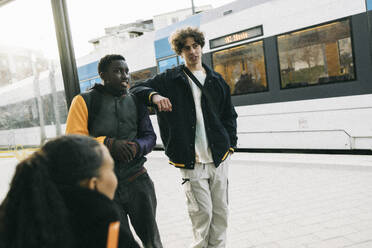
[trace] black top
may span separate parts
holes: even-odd
[[[92,190],[80,187],[64,187],[60,189],[61,194],[65,201],[66,206],[69,210],[71,227],[75,238],[76,247],[83,248],[106,248],[107,242],[107,237],[110,223],[119,221],[119,212],[115,203],[103,194]],[[131,235],[128,235],[126,230],[120,227],[119,238],[119,247],[126,248],[135,248],[140,247],[133,239]]]

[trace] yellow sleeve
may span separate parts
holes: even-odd
[[[65,133],[68,134],[76,134],[89,136],[88,125],[88,110],[85,101],[81,95],[78,95],[73,98],[67,118],[66,125],[66,129]],[[98,142],[103,143],[106,136],[102,136],[94,138],[98,141]]]

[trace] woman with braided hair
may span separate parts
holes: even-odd
[[[86,136],[70,135],[54,139],[48,142],[38,151],[28,158],[17,165],[15,174],[10,185],[10,189],[0,207],[0,248],[66,248],[75,247],[84,248],[139,247],[137,243],[131,239],[127,232],[119,227],[119,213],[116,206],[112,200],[117,186],[117,180],[113,170],[113,161],[106,147],[93,139]]]

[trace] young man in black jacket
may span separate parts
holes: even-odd
[[[228,166],[229,154],[233,152],[237,142],[236,129],[236,121],[237,115],[231,101],[230,89],[220,74],[212,70],[202,62],[202,48],[205,42],[203,33],[196,28],[189,27],[176,31],[171,38],[172,49],[185,60],[185,64],[169,70],[133,87],[132,92],[140,99],[148,105],[155,104],[158,110],[158,120],[160,131],[166,154],[169,158],[169,163],[180,169],[187,201],[188,209],[193,228],[194,240],[191,247],[225,247],[228,210]],[[199,81],[201,85],[197,85],[194,81]]]

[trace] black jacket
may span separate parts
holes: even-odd
[[[64,187],[60,189],[61,194],[65,201],[65,203],[70,214],[70,223],[75,239],[75,247],[84,248],[106,248],[108,232],[110,223],[119,221],[119,212],[115,203],[104,195],[98,192],[76,186],[77,187]],[[130,233],[130,230],[126,230],[121,227],[119,233],[119,248],[135,248],[140,247],[135,241]]]
[[[119,222],[120,214],[117,204],[101,193],[85,188],[78,186],[58,186],[60,194],[51,204],[45,214],[49,216],[54,214],[58,216],[67,216],[66,221],[60,225],[51,220],[49,226],[54,235],[60,235],[57,240],[62,240],[63,244],[61,244],[57,247],[80,248],[107,248],[107,241],[110,224]],[[18,225],[26,225],[30,228],[37,228],[42,222],[38,222],[36,216],[23,223],[19,218],[28,213],[21,213],[16,209],[14,212],[6,206],[9,202],[10,197],[7,197],[8,202],[3,202],[0,207],[0,248],[20,247],[21,243],[23,248],[32,247],[52,247],[50,240],[44,236],[49,234],[44,228],[40,228],[39,231],[30,232],[34,235],[39,235],[39,238],[34,236],[32,242],[29,238],[27,233],[16,233],[18,229]],[[118,234],[119,241],[118,248],[138,248],[141,247],[137,244],[129,230],[126,230],[125,225],[121,226]],[[37,204],[38,201],[31,201],[27,209],[30,211],[43,205]],[[11,200],[13,203],[18,201],[13,192],[13,197]],[[6,232],[7,228],[13,229],[12,233]],[[8,213],[8,217],[12,216],[13,220],[5,217]],[[10,227],[4,223],[12,223]],[[38,211],[35,215],[44,213]],[[44,201],[48,198],[44,198],[39,201]],[[64,230],[58,230],[58,228],[64,228]],[[54,192],[52,188],[50,193]],[[62,196],[61,200],[57,199]]]
[[[196,117],[194,100],[187,76],[183,71],[184,64],[158,75],[153,78],[134,86],[131,90],[137,97],[149,105],[151,105],[150,98],[153,93],[157,92],[163,96],[169,98],[172,104],[172,112],[158,112],[157,114],[161,137],[163,142],[166,154],[174,166],[189,169],[193,169],[195,164],[195,133]],[[201,103],[209,146],[210,146],[214,163],[217,166],[226,158],[228,154],[237,143],[236,126],[236,121],[237,115],[231,101],[230,89],[220,74],[203,65],[207,75],[205,80],[204,89],[207,90],[213,99],[213,104],[217,113],[215,115],[206,101],[206,97],[202,95]]]

